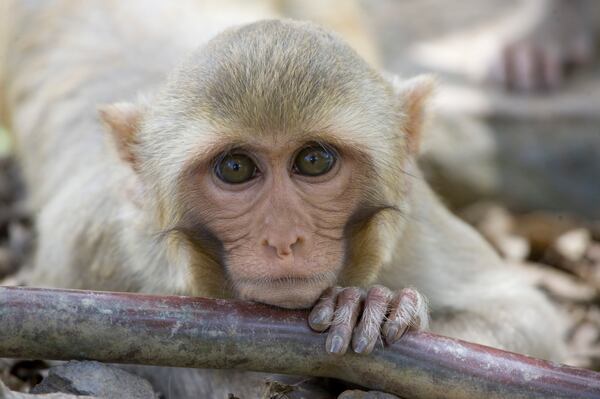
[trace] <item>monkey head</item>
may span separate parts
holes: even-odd
[[[140,105],[118,104],[101,109],[101,115],[113,136],[122,159],[130,164],[144,191],[142,206],[158,232],[164,232],[175,264],[185,269],[185,293],[218,297],[231,296],[287,307],[310,307],[326,288],[337,284],[368,286],[391,255],[406,204],[402,201],[410,187],[409,176],[414,164],[423,117],[423,103],[432,87],[430,78],[418,78],[399,84],[375,71],[337,36],[310,23],[268,20],[226,30],[194,53],[168,78],[164,86]]]

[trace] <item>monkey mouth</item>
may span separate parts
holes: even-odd
[[[273,278],[263,279],[247,279],[243,282],[247,284],[252,284],[266,286],[279,286],[284,285],[307,284],[313,284],[317,283],[323,279],[316,276],[310,277],[284,276],[284,277]]]
[[[312,307],[324,290],[333,284],[323,275],[316,275],[309,277],[286,276],[274,278],[262,279],[245,279],[235,284],[240,298],[286,308],[299,309]]]
[[[333,284],[335,280],[335,274],[330,272],[326,272],[322,273],[315,273],[307,276],[295,275],[286,275],[275,277],[245,278],[238,279],[236,283],[242,284],[255,285],[264,287],[275,286],[282,286],[299,284],[314,285],[320,285],[325,282]]]

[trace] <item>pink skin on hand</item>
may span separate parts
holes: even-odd
[[[586,9],[580,0],[571,1],[547,1],[542,17],[521,35],[505,42],[499,48],[497,56],[491,64],[488,73],[490,80],[502,85],[508,89],[523,92],[531,92],[544,90],[549,91],[559,89],[570,69],[587,64],[593,59],[595,34],[593,24],[585,18]]]
[[[358,287],[333,287],[326,290],[309,315],[309,325],[316,331],[324,331],[329,329],[326,345],[327,352],[334,354],[344,354],[351,344],[354,352],[365,354],[372,352],[381,335],[388,345],[397,342],[408,328],[413,328],[418,330],[427,328],[428,323],[427,306],[423,297],[415,289],[407,288],[395,292],[383,286],[376,285],[372,287],[366,293]]]

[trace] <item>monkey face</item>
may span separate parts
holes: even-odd
[[[184,276],[181,292],[198,295],[238,297],[286,307],[310,307],[325,288],[337,284],[368,285],[391,256],[393,245],[402,222],[399,211],[408,186],[404,171],[413,165],[423,118],[423,101],[432,88],[428,80],[409,81],[400,85],[376,72],[336,36],[310,24],[287,21],[265,21],[226,31],[195,52],[171,76],[157,94],[144,100],[143,106],[116,104],[100,111],[103,120],[112,133],[121,159],[131,165],[145,192],[144,206],[149,209],[151,223],[157,231],[182,232],[194,251],[178,251],[181,240],[173,240],[168,261]]]
[[[292,142],[280,144],[266,137],[253,142],[237,145],[221,152],[203,167],[195,168],[191,180],[192,196],[197,204],[195,208],[203,225],[219,243],[221,248],[221,262],[228,280],[237,297],[285,307],[308,307],[313,304],[325,288],[335,284],[345,259],[345,227],[358,202],[356,161],[350,154],[323,142]]]

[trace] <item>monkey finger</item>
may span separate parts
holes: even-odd
[[[545,89],[551,90],[555,90],[561,85],[563,78],[563,61],[559,49],[553,46],[552,47],[548,47],[543,50],[540,55],[540,64],[542,78],[544,83],[543,85]]]
[[[334,315],[337,297],[338,293],[343,289],[340,287],[331,287],[324,291],[321,297],[311,311],[308,319],[309,325],[313,330],[321,332],[326,330],[331,324]]]
[[[394,294],[386,287],[382,286],[374,286],[369,291],[365,300],[363,311],[359,324],[354,330],[352,338],[352,345],[354,352],[366,354],[371,353],[380,336],[382,323],[388,311],[388,306]]]
[[[389,316],[383,327],[383,334],[387,344],[392,344],[400,338],[409,327],[417,329],[422,329],[427,328],[428,323],[427,308],[426,302],[419,292],[410,288],[405,288],[396,294],[391,303]]]
[[[535,80],[536,58],[534,49],[528,45],[518,45],[520,46],[515,46],[512,59],[512,74],[511,79],[514,87],[518,90],[525,92],[529,92],[535,89],[536,84]]]
[[[336,354],[341,354],[345,353],[350,343],[352,332],[356,323],[360,311],[362,294],[360,289],[355,287],[344,288],[338,295],[337,300],[337,306],[334,318],[326,342],[326,349],[329,353]]]

